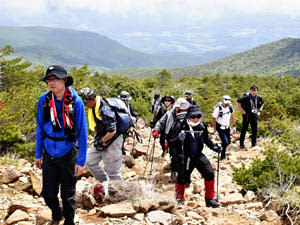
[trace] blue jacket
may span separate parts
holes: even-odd
[[[60,122],[62,128],[59,132],[54,132],[50,119],[48,122],[44,122],[43,111],[43,104],[47,95],[47,92],[42,94],[39,98],[37,110],[37,116],[36,139],[36,149],[35,158],[37,159],[41,158],[43,153],[44,148],[52,157],[56,158],[60,158],[64,156],[74,147],[75,141],[69,141],[65,140],[59,141],[55,141],[44,136],[46,135],[55,138],[67,138],[68,136],[64,134],[64,130],[63,117],[61,112],[62,108],[63,99],[59,100],[55,100],[55,106],[58,113],[58,118]],[[73,88],[69,87],[72,97],[76,97],[74,105],[75,123],[77,134],[77,139],[79,148],[77,160],[76,164],[81,166],[85,166],[87,147],[87,126],[84,105],[82,100],[77,93]]]

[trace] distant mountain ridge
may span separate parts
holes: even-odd
[[[272,43],[261,45],[255,48],[220,59],[199,65],[168,69],[175,77],[192,76],[199,76],[203,74],[217,74],[215,73],[225,74],[260,75],[275,75],[290,74],[295,77],[300,76],[300,39],[286,38]],[[161,69],[139,69],[134,71],[130,70],[124,70],[112,71],[110,72],[125,75],[131,74],[137,77],[142,77],[157,74]]]
[[[69,67],[78,66],[86,63],[93,67],[108,69],[127,68],[140,68],[175,67],[198,64],[205,61],[202,56],[195,56],[186,54],[182,54],[163,56],[159,56],[143,53],[126,47],[118,42],[97,33],[67,29],[43,27],[0,27],[0,47],[4,47],[6,44],[10,44],[15,50],[15,55],[22,56],[26,59],[33,62],[46,65],[53,64],[60,64]]]

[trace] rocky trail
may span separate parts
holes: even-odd
[[[145,155],[147,151],[150,129],[144,125],[140,120],[137,129],[143,140],[143,145],[136,141],[133,153],[134,158],[130,156],[133,147],[132,138],[127,138],[125,145],[127,155],[123,157],[123,174],[124,182],[111,182],[104,184],[105,190],[105,197],[100,201],[95,199],[90,193],[91,187],[97,183],[87,170],[78,180],[76,198],[77,206],[75,219],[77,224],[87,225],[100,224],[126,224],[130,225],[149,224],[179,224],[236,225],[240,224],[267,225],[284,224],[274,210],[266,209],[254,192],[244,190],[232,180],[233,168],[241,166],[243,161],[248,166],[254,157],[261,156],[262,145],[261,141],[255,148],[250,148],[250,142],[245,142],[246,149],[239,149],[237,141],[239,134],[233,134],[232,142],[227,151],[227,159],[220,161],[219,188],[219,199],[222,205],[218,208],[205,208],[204,193],[204,180],[196,169],[192,175],[192,183],[186,192],[187,200],[184,205],[177,205],[175,198],[174,183],[170,179],[170,159],[167,154],[162,165],[161,149],[157,140],[153,159],[152,172],[150,176],[151,161],[147,164],[147,169],[143,177],[147,159]],[[47,224],[51,219],[51,213],[40,196],[41,188],[41,171],[34,168],[33,164],[23,159],[9,159],[5,156],[0,158],[0,224],[16,224],[20,225],[39,224]],[[215,169],[215,175],[217,170],[217,154],[206,147],[204,152]],[[153,147],[153,138],[149,146]],[[158,174],[161,168],[163,173]]]

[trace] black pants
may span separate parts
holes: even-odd
[[[214,180],[214,171],[208,159],[204,154],[200,153],[199,157],[194,158],[190,157],[188,161],[188,157],[184,159],[184,163],[183,165],[181,160],[178,161],[178,172],[177,183],[181,185],[188,184],[192,183],[191,182],[191,174],[195,168],[200,172],[204,179],[208,181],[213,180]],[[187,162],[190,161],[189,163]]]
[[[251,115],[245,114],[247,115],[243,115],[242,130],[241,129],[240,140],[240,145],[244,145],[245,135],[249,125],[250,124],[252,131],[251,138],[252,146],[255,145],[256,145],[257,131],[257,120],[256,116],[252,115]]]
[[[230,128],[226,129],[221,129],[221,125],[217,123],[216,124],[216,129],[222,142],[222,150],[221,157],[225,157],[226,153],[226,149],[227,147],[231,142],[230,132]]]
[[[74,174],[77,155],[77,149],[75,146],[67,155],[61,158],[53,158],[44,150],[42,165],[43,177],[43,182],[42,195],[44,199],[47,206],[51,209],[52,213],[52,219],[57,220],[64,216],[65,220],[64,225],[74,225],[75,208],[75,204],[76,180],[77,182],[76,175]],[[62,207],[60,206],[58,198],[59,184],[61,188]]]
[[[165,150],[165,134],[163,133],[161,134],[160,135],[160,144],[164,153]]]

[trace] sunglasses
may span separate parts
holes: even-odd
[[[53,81],[54,82],[56,82],[61,79],[59,78],[55,77],[57,78],[47,79],[46,78],[46,82],[49,83]]]
[[[222,100],[230,101],[230,99],[224,99]]]
[[[171,102],[171,100],[165,100],[165,102]]]
[[[199,119],[201,118],[201,115],[194,115],[189,118],[196,119],[196,118]]]

